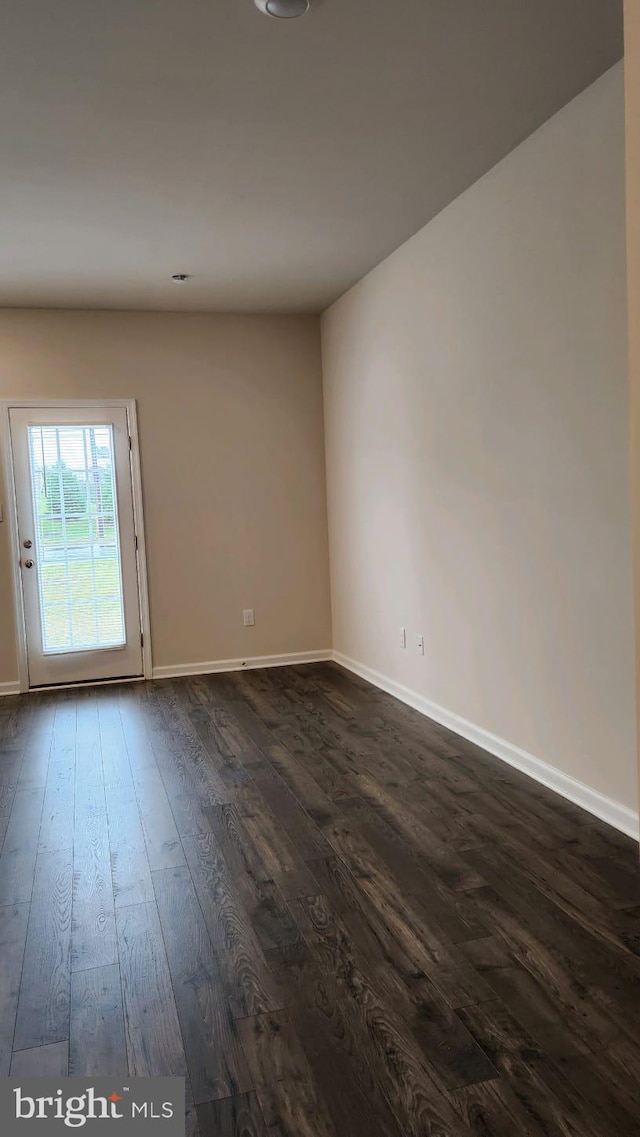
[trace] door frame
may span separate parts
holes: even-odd
[[[148,598],[148,585],[139,439],[138,434],[136,400],[119,398],[89,399],[16,399],[0,399],[7,499],[7,517],[9,528],[11,569],[12,573],[20,693],[30,690],[29,681],[27,644],[18,524],[17,501],[9,413],[11,409],[35,408],[70,409],[86,408],[94,410],[108,406],[126,409],[130,443],[131,473],[135,534],[137,539],[138,596],[141,629],[143,638],[142,649],[143,675],[145,679],[152,679],[151,635]]]

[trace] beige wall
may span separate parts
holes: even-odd
[[[640,713],[640,691],[637,686],[640,675],[640,0],[625,0],[625,85],[627,245],[629,360],[631,441],[632,519],[633,527],[636,637],[636,706]]]
[[[327,549],[319,327],[317,319],[173,314],[0,311],[0,397],[92,398],[131,397],[138,399],[154,666],[329,648],[331,639]],[[0,526],[0,683],[17,679],[6,523]],[[242,608],[255,607],[256,627],[242,628]]]
[[[567,107],[335,304],[322,321],[334,648],[635,810],[636,782],[628,466],[623,173],[623,75],[619,65]],[[398,627],[407,625],[408,650],[399,646]],[[414,648],[417,633],[425,634],[424,658]]]

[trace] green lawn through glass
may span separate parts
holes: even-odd
[[[48,638],[52,647],[64,647],[69,645],[69,618],[72,623],[74,643],[94,644],[96,637],[96,617],[98,621],[99,639],[107,636],[110,629],[117,625],[120,618],[121,604],[119,589],[119,569],[117,558],[95,560],[95,591],[90,559],[76,562],[70,609],[68,603],[65,565],[54,563],[41,565],[42,598],[46,614]],[[94,597],[99,601],[94,607]]]

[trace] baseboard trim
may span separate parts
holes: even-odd
[[[335,662],[447,728],[524,773],[618,830],[637,840],[640,835],[640,821],[638,813],[610,799],[531,754],[431,701],[413,690],[334,650],[333,657]]]
[[[0,697],[18,694],[20,693],[20,686],[18,681],[1,683],[0,684]]]
[[[308,663],[326,661],[333,659],[333,652],[329,649],[322,649],[313,651],[254,657],[209,661],[194,663],[154,667],[152,674],[153,679],[174,678],[184,676],[218,673],[263,668],[286,666]]]

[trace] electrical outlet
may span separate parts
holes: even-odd
[[[244,627],[251,627],[255,625],[255,611],[252,609],[243,610],[243,623]]]
[[[424,655],[424,635],[418,635],[416,640],[417,648],[418,652],[422,655]]]
[[[402,627],[399,630],[399,642],[401,648],[406,649],[406,628]]]

